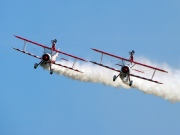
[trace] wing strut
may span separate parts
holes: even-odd
[[[23,51],[26,51],[26,41],[24,41]]]
[[[73,64],[72,67],[73,68],[75,64],[77,59],[75,59]]]
[[[152,80],[155,74],[156,70],[154,70],[151,80]]]
[[[100,64],[102,64],[103,53],[102,52]]]
[[[135,66],[137,64],[135,64],[131,66],[131,68]]]

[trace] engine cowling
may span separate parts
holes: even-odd
[[[47,62],[51,61],[51,55],[48,53],[46,53],[42,55],[42,60],[45,62]]]
[[[121,72],[125,74],[129,74],[130,70],[128,66],[122,66],[121,71]]]

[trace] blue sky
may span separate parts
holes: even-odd
[[[57,45],[63,51],[90,60],[97,60],[100,58],[89,48],[96,48],[125,57],[128,51],[134,49],[136,52],[136,56],[144,56],[154,62],[164,62],[174,69],[180,69],[180,63],[179,55],[180,47],[180,8],[179,10],[180,2],[177,0],[153,0],[149,1],[137,0],[122,1],[118,0],[78,0],[74,1],[70,0],[57,0],[45,1],[41,0],[37,1],[9,0],[10,1],[0,0],[0,13],[1,23],[0,27],[1,71],[0,100],[0,135],[37,135],[41,134],[46,135],[116,135],[123,134],[132,135],[136,134],[157,135],[161,134],[166,135],[172,134],[179,135],[180,131],[179,125],[180,119],[180,103],[172,103],[160,97],[144,93],[136,89],[119,89],[96,83],[87,83],[74,80],[55,74],[50,77],[49,72],[40,68],[34,71],[33,66],[38,60],[13,50],[12,47],[22,47],[23,43],[12,35],[18,35],[46,45],[54,38],[58,40]]]

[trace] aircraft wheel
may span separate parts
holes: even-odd
[[[38,65],[36,62],[34,65],[34,69],[36,69]]]
[[[50,70],[50,74],[52,75],[53,74],[53,70]]]
[[[129,86],[132,86],[133,81],[132,80],[129,82]]]
[[[116,79],[116,75],[113,76],[113,81],[117,80]]]

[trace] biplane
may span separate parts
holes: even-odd
[[[20,39],[24,41],[24,43],[23,50],[13,47],[13,49],[17,50],[18,51],[26,54],[36,58],[41,60],[40,61],[39,63],[35,63],[34,65],[34,69],[36,69],[39,65],[44,66],[44,65],[48,65],[50,70],[50,74],[53,74],[54,69],[52,67],[53,64],[62,67],[78,72],[83,73],[83,72],[79,70],[74,68],[76,61],[78,60],[82,61],[87,62],[87,61],[83,59],[73,55],[63,52],[58,49],[56,49],[56,45],[57,41],[56,39],[52,40],[51,39],[52,46],[50,47],[43,45],[27,39],[23,38],[19,36],[14,35],[15,37]],[[33,54],[26,51],[26,44],[27,42],[32,44],[35,45],[36,45],[43,48],[44,49],[43,53],[41,57]],[[56,60],[58,58],[58,54],[62,54],[68,56],[75,59],[74,60],[74,61],[71,67],[57,63]],[[67,59],[61,58],[62,59],[68,61]]]
[[[153,82],[159,84],[164,84],[155,80],[153,80],[153,78],[157,70],[158,71],[168,73],[168,72],[162,69],[151,66],[134,61],[134,55],[135,51],[133,49],[130,53],[129,51],[130,58],[128,59],[118,56],[112,54],[99,50],[92,48],[91,49],[102,54],[101,57],[100,63],[95,62],[93,61],[89,61],[92,63],[106,68],[114,71],[118,72],[118,75],[114,75],[113,77],[113,81],[115,81],[119,76],[120,78],[124,83],[130,85],[128,86],[132,86],[133,82],[133,80],[131,80],[131,76],[134,77],[142,79]],[[102,64],[103,55],[107,55],[118,59],[122,60],[122,64],[116,64],[117,66],[121,66],[120,70],[114,68],[106,65]],[[147,78],[133,74],[132,75],[131,70],[135,70],[133,71],[144,73],[144,72],[140,70],[134,69],[132,68],[136,65],[138,65],[148,68],[153,69],[154,71],[151,77],[152,78]],[[125,62],[131,63],[129,64],[125,64]]]

